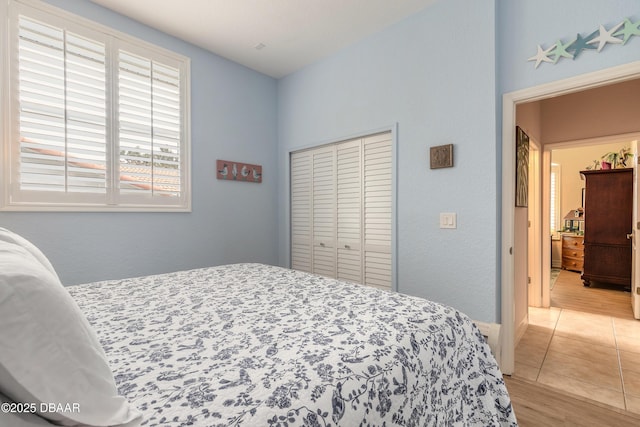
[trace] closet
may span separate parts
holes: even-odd
[[[390,132],[378,134],[291,153],[290,159],[291,267],[295,269],[390,290],[392,283],[392,141]]]

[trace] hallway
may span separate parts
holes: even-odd
[[[640,359],[640,321],[634,320],[631,311],[629,292],[624,292],[615,287],[589,288],[583,286],[578,273],[562,270],[551,293],[552,305],[551,309],[529,308],[529,327],[516,348],[514,377],[537,382],[573,394],[635,413],[640,414],[640,367],[634,362]]]

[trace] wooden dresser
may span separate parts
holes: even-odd
[[[562,234],[562,269],[570,270],[580,272],[582,272],[584,263],[584,236],[573,234]]]

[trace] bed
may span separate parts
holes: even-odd
[[[121,425],[164,426],[432,426],[454,425],[477,426],[510,426],[517,425],[502,375],[481,334],[469,318],[455,309],[422,299],[264,264],[236,264],[121,280],[98,282],[64,288],[77,304],[98,339],[113,375],[118,395],[134,408]]]

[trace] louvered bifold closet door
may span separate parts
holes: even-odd
[[[309,151],[304,151],[291,154],[290,172],[291,204],[291,268],[312,273],[312,153]]]
[[[390,132],[365,138],[363,146],[364,182],[364,284],[384,289],[391,289],[392,283],[392,197],[393,193],[392,184],[392,144]]]
[[[299,152],[291,153],[291,264],[292,268],[389,290],[392,288],[393,266],[392,260],[393,234],[393,150],[391,133],[388,132]]]
[[[336,179],[335,170],[335,146],[312,151],[313,164],[312,191],[313,248],[312,253],[312,273],[336,278],[336,254],[335,250],[336,240],[336,198],[335,183]]]
[[[336,148],[337,194],[337,278],[354,282],[362,283],[362,254],[361,249],[362,231],[362,178],[361,155],[362,139],[338,144]]]

